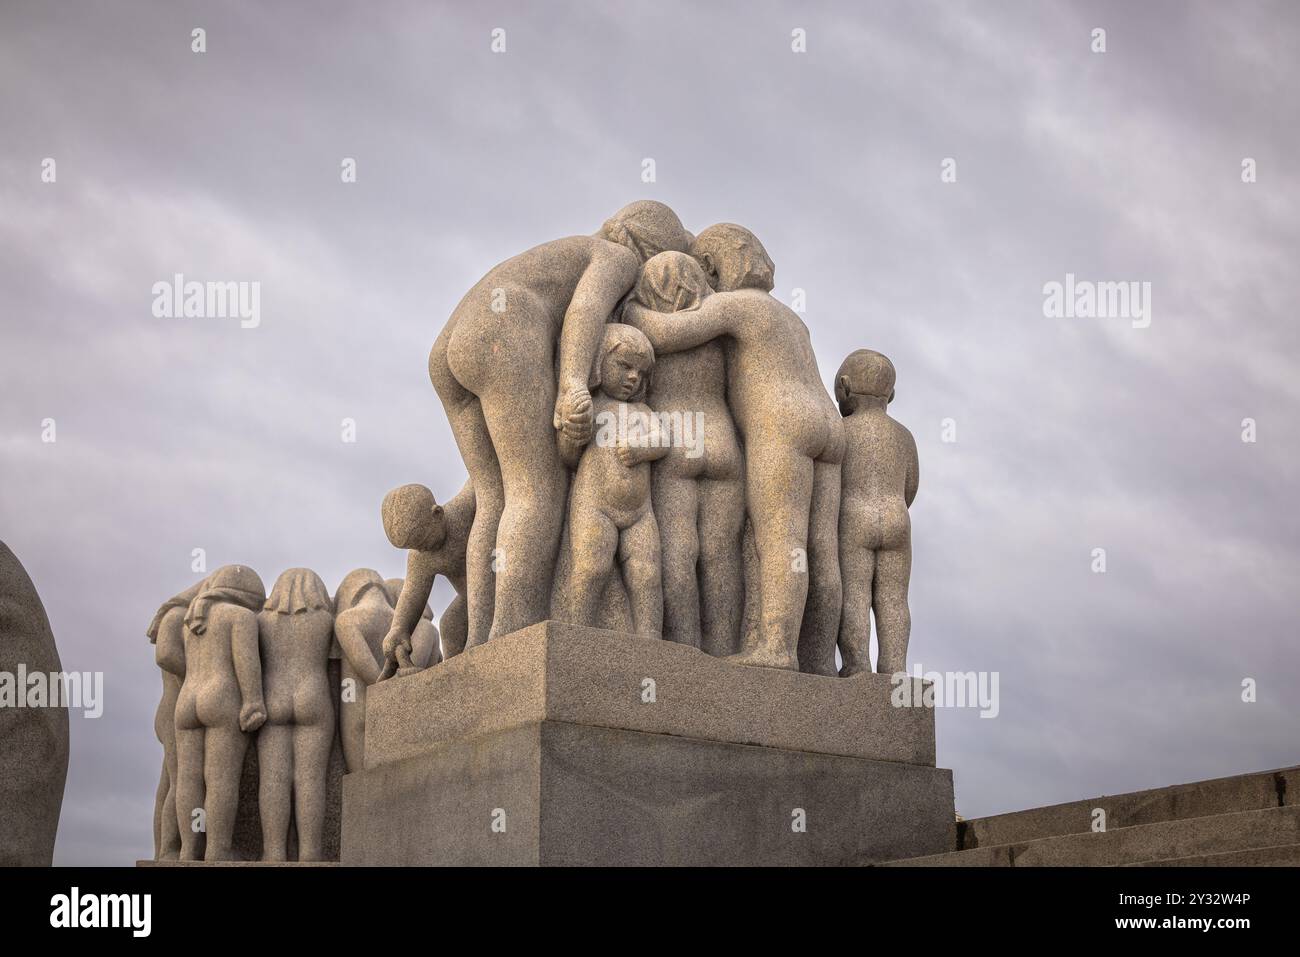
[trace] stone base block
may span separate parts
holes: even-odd
[[[738,665],[675,642],[643,639],[617,632],[547,621],[475,647],[419,674],[380,683],[367,691],[366,768],[425,753],[443,744],[540,721],[552,721],[931,766],[935,764],[934,710],[926,707],[894,707],[894,678],[877,673],[842,679]],[[906,700],[920,701],[923,682],[916,678],[903,678],[915,684]]]
[[[344,777],[343,865],[834,865],[888,860],[946,850],[953,840],[954,805],[950,771],[929,767],[545,721],[469,739]]]

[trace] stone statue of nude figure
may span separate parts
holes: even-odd
[[[184,620],[189,605],[202,589],[204,582],[200,581],[167,600],[156,612],[146,632],[155,649],[155,660],[162,673],[163,692],[155,716],[155,732],[164,752],[162,772],[156,798],[154,828],[156,860],[176,860],[179,855],[181,842],[176,813],[176,742],[175,709],[185,674]]]
[[[328,763],[335,730],[336,716],[328,669],[334,629],[333,603],[321,578],[308,568],[292,568],[280,574],[258,618],[267,719],[258,734],[259,806],[263,837],[263,862],[286,861],[291,812],[298,840],[298,861],[323,860]]]
[[[360,568],[348,573],[339,585],[334,600],[334,634],[342,654],[339,717],[340,736],[345,764],[349,774],[364,767],[365,718],[368,687],[378,681],[384,665],[383,642],[392,625],[394,610],[389,583],[374,569]],[[402,657],[411,670],[420,670],[436,657],[437,628],[422,615],[410,637],[411,653]]]
[[[643,400],[656,355],[644,335],[628,325],[607,324],[593,387],[599,389],[593,401],[598,434],[578,458],[570,500],[569,523],[573,568],[569,599],[569,616],[576,624],[597,625],[597,612],[603,584],[617,561],[621,565],[635,632],[640,637],[661,638],[663,602],[659,532],[651,501],[651,462],[667,456],[669,447],[659,442],[659,433],[652,423],[654,415]]]
[[[657,357],[647,396],[648,403],[661,418],[680,425],[679,439],[652,469],[653,510],[660,530],[664,587],[664,638],[700,648],[710,655],[725,656],[736,652],[744,604],[742,533],[745,511],[742,452],[736,428],[726,401],[725,349],[720,339],[677,353]],[[712,292],[702,266],[688,254],[670,251],[658,254],[645,264],[632,293],[632,300],[654,311],[671,312],[694,309]]]
[[[262,579],[248,566],[228,565],[212,573],[190,605],[184,620],[185,677],[177,699],[175,714],[177,759],[176,812],[181,842],[180,860],[187,861],[202,859],[209,862],[231,860],[241,772],[250,736],[264,725],[267,715],[263,691],[257,615],[266,600]],[[206,826],[196,827],[200,815]]]
[[[537,246],[494,267],[460,301],[435,342],[429,358],[429,375],[447,414],[478,501],[466,554],[469,647],[544,620],[549,610],[553,570],[561,536],[568,476],[560,457],[560,444],[586,445],[594,431],[594,413],[587,380],[608,319],[631,287],[642,262],[665,249],[687,250],[692,239],[673,212],[661,202],[641,201],[619,210],[595,235],[567,237]]]
[[[908,595],[911,561],[910,507],[918,489],[919,473],[917,449],[911,432],[887,414],[886,407],[894,399],[895,370],[888,357],[864,348],[849,354],[836,376],[836,395],[845,419],[846,442],[839,533],[841,570],[844,583],[844,605],[838,644],[843,660],[842,677],[870,672],[870,618],[874,609],[878,646],[877,671],[890,674],[905,671],[910,625]]]
[[[643,331],[658,354],[681,352],[722,336],[727,355],[728,403],[744,443],[747,506],[759,559],[760,621],[756,641],[731,658],[734,662],[835,676],[834,656],[842,599],[838,551],[838,522],[844,435],[841,419],[822,382],[807,328],[797,314],[767,293],[772,287],[773,266],[756,237],[742,227],[723,223],[703,231],[692,250],[711,280],[726,290],[706,296],[696,309],[670,313],[655,312],[631,301],[624,308],[623,321]]]
[[[378,681],[416,667],[412,662],[412,635],[421,619],[437,575],[442,574],[457,591],[457,598],[444,612],[441,623],[443,656],[448,658],[460,653],[466,645],[464,608],[467,581],[466,552],[476,511],[476,493],[470,481],[444,506],[437,504],[431,491],[423,485],[408,484],[388,492],[381,505],[381,517],[386,536],[395,547],[408,550],[406,573],[389,629],[382,646],[383,664]]]

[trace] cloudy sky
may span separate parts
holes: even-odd
[[[191,555],[252,565],[270,583],[284,567],[310,565],[333,587],[354,566],[402,573],[377,519],[383,491],[416,480],[448,498],[465,476],[426,369],[428,349],[458,299],[492,264],[545,240],[590,231],[637,197],[667,201],[694,231],[722,219],[751,226],[773,255],[780,299],[800,289],[825,380],[855,347],[888,353],[900,373],[893,414],[916,434],[923,477],[914,507],[913,660],[926,669],[999,673],[1000,715],[939,711],[939,764],[955,769],[958,811],[967,817],[1300,762],[1300,642],[1297,631],[1300,334],[1298,328],[1300,13],[1289,2],[1009,3],[474,3],[53,3],[7,0],[0,9],[0,535],[22,559],[45,600],[66,668],[106,673],[104,716],[72,720],[72,759],[55,862],[123,864],[148,855],[160,752],[151,727],[160,683],[144,631],[158,603],[195,580]],[[152,285],[174,276],[261,283],[260,325],[154,317]],[[1045,317],[1043,287],[1070,274],[1085,280],[1150,282],[1152,319]],[[341,182],[343,158],[356,159],[357,182]],[[206,29],[206,53],[191,52],[193,28]],[[1242,702],[1243,679],[1257,679],[1257,701]],[[1106,52],[1092,52],[1094,27],[1106,29]],[[806,30],[806,53],[791,51],[794,29]],[[341,441],[342,420],[356,421],[356,442]],[[505,29],[505,53],[489,49],[496,27]],[[44,159],[55,159],[56,182],[42,182]]]

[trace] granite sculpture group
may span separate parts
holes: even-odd
[[[405,580],[389,583],[367,568],[346,575],[332,599],[318,575],[304,568],[283,572],[267,596],[262,580],[248,566],[228,565],[164,603],[149,628],[165,683],[155,725],[165,756],[154,815],[158,859],[230,860],[246,749],[256,743],[263,860],[321,859],[327,760],[337,733],[349,772],[364,766],[366,691],[377,682],[407,676],[548,619],[678,643],[736,664],[843,678],[870,672],[870,620],[875,613],[879,672],[903,671],[910,629],[907,596],[911,559],[909,507],[917,491],[917,451],[910,432],[887,415],[896,373],[886,356],[861,348],[844,359],[830,396],[820,376],[808,329],[797,313],[772,296],[774,265],[757,237],[741,226],[722,222],[693,236],[663,203],[642,200],[620,210],[595,233],[547,242],[493,267],[460,301],[431,349],[429,371],[468,471],[468,483],[444,506],[422,485],[402,485],[384,497],[380,518],[391,544],[408,552]],[[436,576],[443,575],[458,593],[435,628],[427,604]],[[331,657],[343,660],[336,687],[328,676]]]

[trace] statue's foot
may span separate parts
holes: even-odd
[[[396,677],[404,677],[416,674],[426,669],[413,665],[412,666],[399,668],[396,672]]]
[[[839,671],[839,677],[844,678],[859,677],[874,673],[870,667],[854,666],[846,666]]]
[[[798,671],[798,661],[796,653],[776,651],[764,646],[755,648],[726,656],[724,660],[736,664],[748,666],[761,667],[793,671]]]

